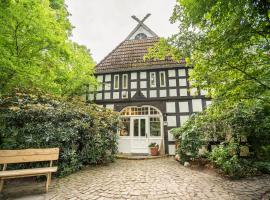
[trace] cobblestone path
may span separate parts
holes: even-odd
[[[107,166],[89,167],[81,171],[61,179],[54,180],[48,194],[44,194],[44,183],[38,183],[28,182],[24,185],[17,186],[15,183],[10,182],[5,186],[3,199],[28,199],[32,200],[55,199],[59,200],[70,199],[134,199],[140,199],[144,200],[149,199],[166,199],[170,200],[177,199],[212,199],[216,200],[239,199],[239,200],[260,199],[265,192],[270,190],[270,176],[261,176],[234,181],[225,179],[214,173],[207,173],[183,167],[171,158],[159,158],[161,159],[143,160],[119,160]]]

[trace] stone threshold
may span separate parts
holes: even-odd
[[[144,160],[151,159],[164,158],[169,156],[167,154],[163,155],[153,156],[146,154],[117,154],[116,157],[118,159],[134,160]]]

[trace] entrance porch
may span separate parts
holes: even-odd
[[[160,153],[162,154],[164,150],[164,135],[163,116],[160,110],[152,106],[144,106],[138,107],[134,106],[130,106],[125,108],[120,112],[121,116],[122,124],[122,128],[119,132],[118,149],[120,153],[128,153],[145,154],[145,155],[149,154],[149,150],[148,145],[152,143],[157,143],[160,147]]]

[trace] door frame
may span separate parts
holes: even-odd
[[[119,139],[120,141],[125,143],[125,145],[130,145],[128,149],[128,146],[122,147],[123,143],[121,143],[122,148],[126,148],[126,150],[122,153],[128,152],[132,153],[132,147],[134,143],[134,139],[138,138],[136,135],[134,138],[134,119],[139,119],[143,118],[146,119],[146,127],[147,143],[146,148],[148,153],[149,151],[148,145],[152,142],[156,142],[161,144],[159,145],[163,145],[163,150],[164,152],[165,145],[164,130],[164,126],[163,115],[161,111],[157,108],[153,106],[149,105],[144,105],[142,106],[128,106],[122,109],[120,112],[121,113],[125,111],[125,109],[133,107],[138,107],[136,108],[144,107],[148,107],[150,112],[150,107],[151,108],[154,108],[160,114],[151,114],[148,111],[148,115],[139,115],[125,114],[125,113],[120,117],[126,117],[130,119],[130,132],[129,136],[120,136],[119,134]],[[160,129],[161,133],[160,136],[150,136],[150,117],[158,117],[160,120]]]

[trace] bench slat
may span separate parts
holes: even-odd
[[[27,162],[49,161],[54,160],[58,160],[59,154],[59,148],[51,148],[47,149],[35,149],[15,150],[0,150],[0,164],[20,163]]]
[[[0,178],[8,178],[24,176],[39,175],[55,172],[57,171],[57,167],[48,167],[44,168],[40,168],[26,169],[16,170],[0,171]]]

